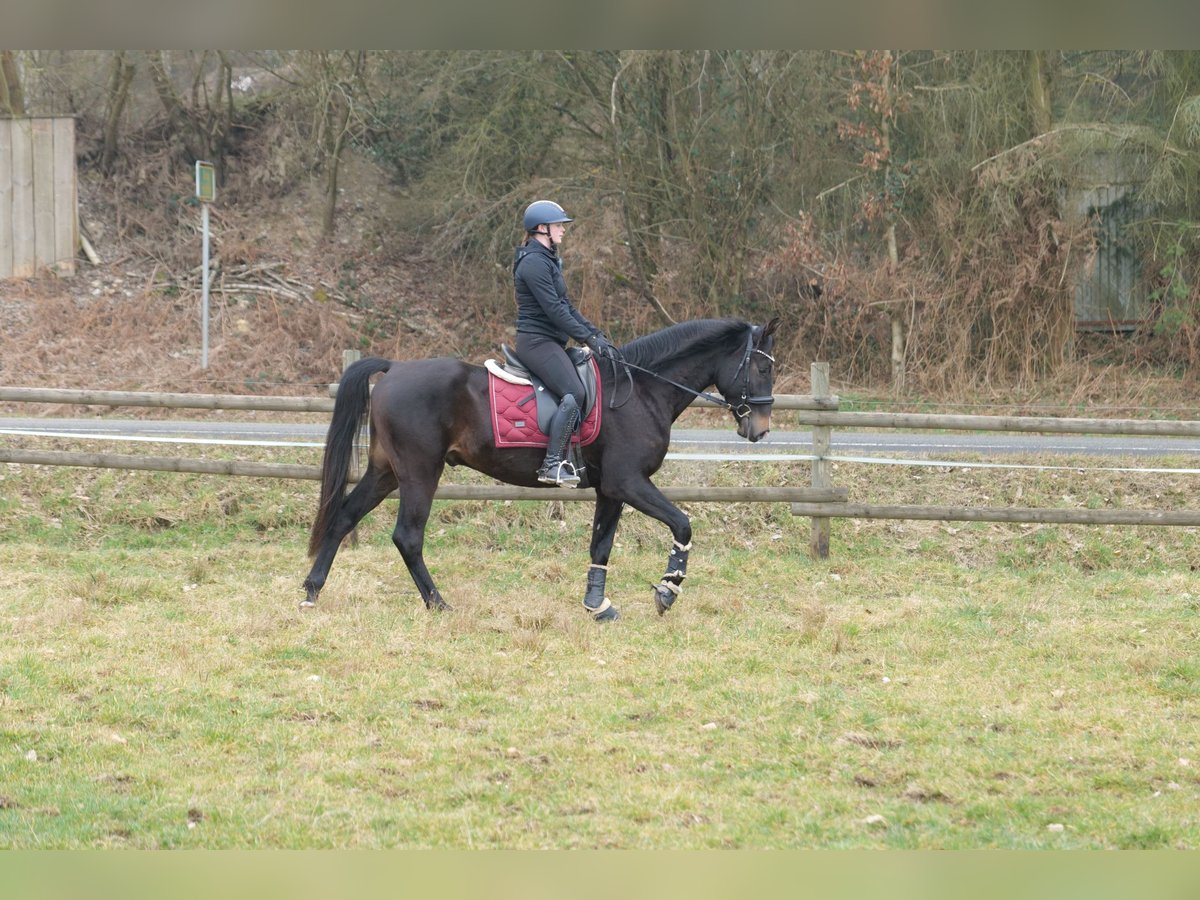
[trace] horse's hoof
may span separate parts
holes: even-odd
[[[611,604],[611,601],[606,597],[602,597],[597,605],[589,605],[588,600],[585,598],[583,605],[586,612],[596,621],[600,622],[609,621],[613,621],[619,618],[620,614],[618,608]]]
[[[438,612],[448,611],[453,608],[448,604],[439,596],[435,596],[425,603],[426,607],[429,611]]]
[[[676,599],[676,595],[670,591],[660,586],[654,587],[654,598],[657,611],[660,616],[664,615],[672,606]]]
[[[306,599],[299,602],[299,607],[301,610],[313,608],[317,605],[314,600]]]

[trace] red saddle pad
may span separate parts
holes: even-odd
[[[497,377],[489,372],[489,396],[495,443],[498,448],[535,447],[547,447],[549,437],[538,427],[535,390],[532,385],[511,383]],[[597,392],[596,401],[573,438],[571,443],[586,446],[595,440],[600,430],[602,405],[599,373],[597,369]],[[590,363],[596,367],[594,358]]]

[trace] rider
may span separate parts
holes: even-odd
[[[526,208],[523,219],[525,240],[515,253],[513,268],[517,309],[516,350],[522,362],[561,400],[549,426],[547,454],[537,474],[538,482],[573,487],[581,480],[570,463],[565,461],[567,445],[578,423],[585,397],[584,388],[565,350],[569,337],[585,344],[598,356],[617,357],[619,352],[603,333],[578,311],[568,296],[557,249],[564,237],[567,223],[574,221],[558,203],[539,199]]]

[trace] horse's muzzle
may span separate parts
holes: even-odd
[[[759,412],[751,410],[748,414],[737,418],[737,434],[753,443],[755,443],[763,439],[770,432],[770,412]]]

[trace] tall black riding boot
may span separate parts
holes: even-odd
[[[537,474],[538,482],[568,487],[574,487],[578,485],[580,478],[573,465],[565,459],[568,443],[575,429],[579,416],[578,406],[573,396],[568,394],[561,401],[549,425],[547,454],[542,465]]]

